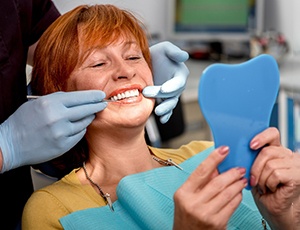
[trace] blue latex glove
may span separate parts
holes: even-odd
[[[184,63],[189,57],[188,53],[182,50],[176,46],[169,42],[162,42],[157,44],[150,47],[154,79],[154,86],[149,86],[144,88],[143,93],[145,97],[159,98],[162,99],[160,104],[155,108],[155,114],[162,117],[160,119],[161,123],[166,123],[169,119],[172,114],[173,109],[175,108],[178,102],[178,99],[185,87],[189,71]]]
[[[63,92],[59,92],[47,95],[34,100],[30,100],[19,107],[17,111],[8,118],[5,122],[0,125],[0,146],[3,158],[3,164],[1,173],[24,165],[35,164],[50,160],[59,156],[66,152],[82,139],[86,131],[86,127],[93,121],[96,113],[106,108],[108,102],[100,102],[105,97],[105,93],[101,91],[91,90],[92,91]]]

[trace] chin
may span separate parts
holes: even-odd
[[[145,110],[141,111],[127,112],[123,118],[124,120],[128,120],[136,124],[136,125],[140,125],[141,124],[146,123],[146,122],[151,114],[152,111],[147,111],[147,112]]]
[[[95,119],[90,126],[97,127],[99,127],[103,125],[106,126],[118,126],[120,125],[126,127],[134,127],[138,126],[145,125],[150,116],[152,112],[151,107],[141,107],[137,108],[128,108],[125,110],[120,109],[117,111],[111,111],[108,109],[103,110],[103,111],[96,114],[96,118]]]

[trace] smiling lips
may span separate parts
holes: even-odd
[[[137,89],[131,89],[133,90],[128,90],[122,93],[120,93],[114,96],[110,97],[110,100],[115,101],[121,100],[133,97],[137,97],[139,94],[139,90]]]

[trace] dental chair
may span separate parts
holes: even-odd
[[[172,115],[167,123],[163,124],[159,121],[160,117],[158,116],[154,113],[152,113],[149,119],[146,124],[145,137],[148,144],[154,147],[162,147],[163,145],[167,145],[168,141],[181,135],[185,132],[185,122],[183,110],[182,105],[180,98],[176,106],[173,111]],[[154,105],[157,106],[158,102]]]

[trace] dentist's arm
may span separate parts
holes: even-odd
[[[187,78],[189,74],[189,70],[184,63],[189,57],[188,53],[182,50],[176,46],[169,42],[162,42],[157,44],[150,47],[154,79],[154,86],[149,86],[143,89],[143,95],[146,97],[160,98],[164,100],[155,108],[156,115],[161,116],[160,121],[165,124],[169,119],[172,114],[173,109],[176,107],[179,98],[186,85]]]
[[[107,102],[100,102],[106,95],[101,91],[92,90],[92,91],[63,92],[53,93],[25,103],[13,114],[4,122],[0,126],[0,147],[1,151],[0,164],[1,173],[24,165],[35,164],[50,160],[63,154],[75,145],[84,135],[86,131],[86,127],[92,122],[95,117],[95,113],[99,112],[106,108]]]

